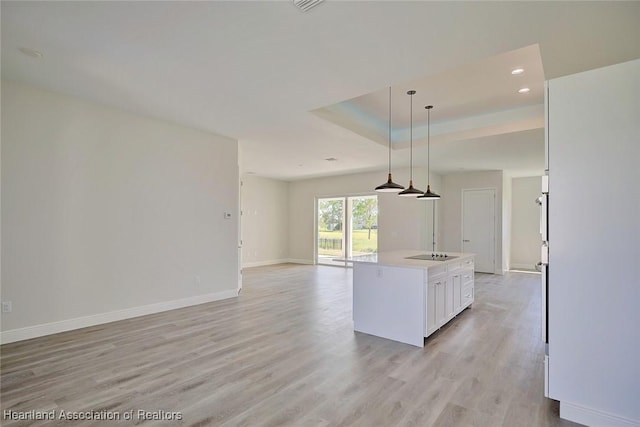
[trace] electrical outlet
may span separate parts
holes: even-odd
[[[4,313],[8,313],[12,312],[12,302],[10,301],[3,301],[2,304],[2,312]]]

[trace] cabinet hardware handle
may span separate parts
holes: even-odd
[[[463,276],[466,278],[470,278],[472,276],[468,275]]]

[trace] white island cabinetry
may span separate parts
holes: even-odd
[[[448,253],[449,257],[438,260],[406,259],[412,256],[425,254],[416,251],[397,251],[350,259],[354,263],[353,286],[353,308],[354,330],[422,347],[424,343],[424,338],[436,331],[473,303],[473,254]]]
[[[445,297],[446,275],[440,275],[430,279],[427,285],[426,312],[426,332],[423,336],[427,336],[436,331],[441,325],[445,323],[446,316],[445,313]]]

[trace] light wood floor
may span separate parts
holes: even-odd
[[[515,272],[504,276],[476,275],[476,303],[439,332],[429,338],[424,349],[353,332],[351,318],[351,270],[325,266],[283,265],[245,269],[243,294],[237,298],[1,346],[1,410],[135,411],[182,411],[182,421],[147,421],[143,425],[234,426],[509,426],[561,426],[574,424],[558,419],[558,404],[543,397],[543,345],[540,339],[540,303],[539,276]],[[59,425],[106,425],[105,421],[64,423]],[[2,426],[38,424],[4,419]]]

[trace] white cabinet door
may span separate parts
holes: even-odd
[[[461,309],[465,308],[472,304],[474,300],[474,272],[472,268],[469,268],[464,270],[461,274],[462,278],[461,293]]]
[[[455,316],[455,312],[454,289],[454,280],[450,277],[445,283],[445,322],[449,320]]]
[[[462,307],[462,300],[461,296],[462,292],[462,280],[461,273],[454,273],[450,278],[451,283],[452,281],[453,315],[454,315],[460,312]]]
[[[427,336],[434,332],[438,328],[437,313],[437,288],[440,282],[438,281],[430,281],[427,286],[427,290],[426,294],[427,296],[426,305],[427,309],[426,316],[426,331],[425,336]]]
[[[445,324],[447,319],[446,302],[446,287],[447,281],[445,277],[441,280],[437,281],[436,286],[436,323],[438,328]]]
[[[447,319],[446,296],[446,285],[447,283],[446,276],[441,276],[441,278],[435,278],[429,281],[427,287],[427,331],[425,335],[428,335],[439,328],[446,323]]]
[[[474,289],[473,282],[465,284],[462,287],[462,308],[465,308],[469,306],[473,303],[474,299]]]

